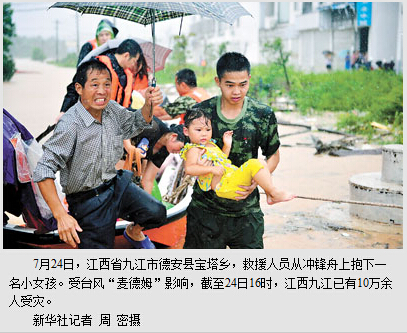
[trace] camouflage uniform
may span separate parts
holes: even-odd
[[[196,183],[191,202],[187,211],[187,233],[184,248],[226,248],[226,244],[231,248],[263,248],[262,238],[264,231],[264,225],[263,214],[260,208],[259,193],[257,188],[244,200],[238,201],[220,198],[212,191],[203,192]],[[233,164],[238,167],[251,158],[258,158],[258,150],[260,146],[264,155],[268,160],[277,151],[280,145],[277,129],[277,121],[274,113],[271,108],[251,98],[246,97],[240,115],[234,119],[227,119],[221,114],[220,95],[195,105],[212,114],[212,124],[213,132],[212,137],[221,149],[223,145],[223,133],[228,130],[233,130],[233,141],[229,157]]]
[[[163,107],[168,114],[169,115],[173,118],[177,116],[185,113],[187,109],[191,108],[193,106],[197,103],[192,97],[186,96],[180,96],[172,103],[170,103],[164,106]]]

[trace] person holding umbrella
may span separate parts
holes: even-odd
[[[146,64],[141,47],[134,39],[125,39],[118,47],[114,53],[108,53],[105,55],[99,55],[94,58],[107,66],[112,76],[110,99],[115,101],[128,109],[131,105],[131,96],[134,86],[134,73],[142,73],[147,76],[147,72]],[[68,86],[67,91],[60,114],[62,115],[75,104],[79,96],[75,87],[75,76],[73,82]],[[154,245],[146,238],[142,232],[142,227],[137,223],[132,230],[132,234],[136,242],[147,239],[146,244],[149,248],[154,248]],[[123,143],[127,152],[132,148],[129,138],[126,138]],[[144,94],[149,93],[149,87]]]
[[[135,221],[146,229],[159,227],[166,222],[166,208],[157,200],[131,182],[132,173],[126,170],[116,170],[115,166],[123,151],[123,139],[134,137],[151,124],[152,116],[151,107],[162,103],[162,95],[158,88],[148,87],[145,104],[142,109],[132,112],[110,99],[112,86],[112,74],[104,63],[92,58],[78,67],[75,77],[75,88],[80,97],[77,103],[68,110],[58,123],[52,136],[43,146],[44,152],[36,167],[33,177],[58,224],[58,231],[60,239],[73,247],[88,248],[114,248],[115,226],[117,217]],[[61,173],[61,184],[69,206],[69,215],[65,210],[57,195],[54,181],[57,170]],[[138,240],[133,238],[138,235],[131,234],[133,241],[140,248],[151,248],[149,239]]]
[[[140,73],[141,76],[147,75],[147,70],[143,52],[139,44],[134,39],[125,39],[118,47],[114,53],[108,53],[105,55],[101,55],[94,57],[98,60],[106,64],[112,74],[112,86],[110,99],[117,101],[121,105],[127,108],[131,106],[131,95],[133,90],[134,78],[135,73]],[[63,113],[76,103],[79,97],[75,89],[74,82],[71,82],[68,86],[60,112]]]
[[[78,66],[86,55],[93,50],[106,42],[111,39],[114,39],[117,35],[119,31],[110,21],[106,19],[102,19],[99,23],[96,32],[96,37],[93,39],[88,41],[82,46],[78,57],[77,66]]]

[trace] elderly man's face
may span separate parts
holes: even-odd
[[[107,70],[103,70],[89,69],[87,73],[87,80],[84,87],[79,84],[76,86],[78,94],[80,95],[81,101],[86,110],[87,110],[91,113],[99,112],[103,110],[109,102],[111,94],[111,79],[110,74]]]

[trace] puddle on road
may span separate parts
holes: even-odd
[[[403,240],[402,225],[389,224],[360,219],[349,214],[348,208],[348,204],[342,204],[328,203],[320,206],[312,212],[284,212],[272,211],[266,212],[265,219],[264,246],[267,249],[350,249],[399,249],[403,248]]]

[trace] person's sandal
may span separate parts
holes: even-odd
[[[145,239],[141,241],[136,241],[131,238],[130,237],[125,230],[123,234],[123,235],[126,239],[134,248],[139,249],[156,249],[155,245],[152,243],[148,236],[145,236]]]

